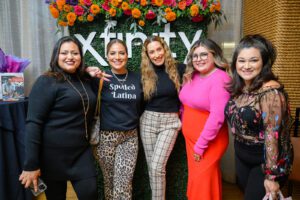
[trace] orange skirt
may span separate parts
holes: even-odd
[[[219,162],[226,149],[228,145],[228,130],[227,125],[228,124],[224,123],[215,139],[208,144],[208,148],[204,152],[203,159],[201,159],[199,163],[195,161],[193,156],[194,152],[193,148],[203,129],[206,121],[210,113],[206,111],[201,111],[184,105],[184,112],[182,118],[182,131],[185,138],[188,163],[188,175],[187,194],[188,200],[222,200],[222,186],[221,173],[220,169]]]

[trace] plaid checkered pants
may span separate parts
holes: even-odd
[[[181,123],[177,113],[164,113],[149,111],[144,111],[144,112],[140,119],[140,127],[141,137],[143,145],[145,151],[146,159],[148,167],[148,171],[150,180],[150,184],[152,192],[152,200],[165,200],[166,182],[166,165],[169,157],[173,148],[179,131],[181,127]]]

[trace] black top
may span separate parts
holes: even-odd
[[[176,89],[175,85],[169,77],[169,76],[166,71],[165,66],[155,66],[154,68],[158,78],[156,91],[153,95],[150,100],[146,102],[145,109],[145,110],[159,112],[178,112],[180,107],[180,102],[178,97],[178,93]],[[185,70],[185,65],[183,64],[178,64],[177,67],[178,72],[181,79]]]
[[[36,81],[29,96],[28,113],[26,123],[26,156],[24,170],[29,171],[35,170],[41,168],[42,172],[42,176],[53,179],[76,179],[95,175],[95,170],[93,162],[93,157],[87,140],[85,134],[84,115],[82,101],[80,96],[70,84],[66,81],[58,81],[56,78],[42,75]],[[96,97],[93,91],[89,80],[82,80],[88,95],[89,101],[89,109],[87,117],[88,128],[95,110]],[[69,76],[69,79],[85,99],[85,104],[87,98],[77,76]]]
[[[109,130],[122,131],[131,130],[137,128],[139,123],[139,118],[142,112],[143,96],[140,73],[128,71],[127,79],[125,74],[120,74],[122,75],[115,74],[119,80],[126,78],[126,81],[120,83],[113,75],[110,79],[110,81],[104,81],[102,90],[100,114],[101,125],[100,129],[108,131]],[[94,85],[98,89],[99,82],[99,78]],[[112,75],[112,71],[108,71],[105,73]]]

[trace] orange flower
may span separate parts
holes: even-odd
[[[172,11],[172,9],[168,7],[168,8],[165,9],[165,13],[173,12]]]
[[[68,22],[68,26],[74,26],[74,22]]]
[[[116,14],[116,9],[112,8],[110,8],[109,11],[110,16],[114,17]]]
[[[50,12],[53,17],[54,18],[58,18],[59,16],[59,12],[56,8],[52,7],[50,8]]]
[[[66,4],[66,0],[56,0],[56,2],[57,6],[60,11],[63,10],[63,6]]]
[[[199,11],[199,7],[195,4],[193,4],[190,8],[190,15],[193,17],[198,15]]]
[[[111,6],[117,7],[119,4],[118,0],[111,0],[111,2],[109,2],[113,5]]]
[[[145,6],[147,5],[147,0],[140,0],[140,5],[144,7]]]
[[[163,4],[163,0],[155,0],[155,5],[159,7],[161,7]]]
[[[138,17],[139,19],[141,15],[141,11],[139,9],[135,8],[132,10],[132,16],[137,19]]]
[[[66,12],[70,12],[71,10],[71,6],[67,4],[66,3],[63,7],[63,10]]]
[[[117,20],[124,17],[132,19],[130,20],[135,20],[136,25],[140,27],[146,26],[148,20],[152,20],[158,17],[158,21],[162,16],[164,21],[170,22],[174,21],[178,18],[191,18],[193,22],[199,22],[205,19],[212,19],[216,18],[219,20],[222,15],[221,1],[219,0],[53,0],[49,1],[49,10],[52,16],[57,20],[57,24],[64,26],[76,26],[76,20],[84,23],[95,20],[94,19],[99,13],[103,14],[107,17],[113,17]]]
[[[87,15],[87,21],[88,21],[90,22],[94,20],[94,16],[90,15]]]
[[[167,21],[171,22],[176,20],[176,13],[174,12],[170,12],[166,13],[165,17]]]
[[[139,26],[143,26],[142,27],[146,24],[145,23],[143,20],[139,20],[138,22]]]
[[[73,22],[74,24],[74,20],[75,21],[77,17],[75,13],[73,12],[69,12],[71,13],[68,13],[66,17],[68,21],[68,22],[72,23]]]
[[[129,9],[129,4],[126,2],[122,2],[121,7],[123,11],[125,11]]]
[[[92,6],[91,4],[90,11],[91,13],[95,15],[99,13],[100,12],[100,8],[97,4],[93,4]]]
[[[84,17],[83,19],[83,16],[79,16],[77,19],[80,21],[83,21]]]
[[[210,11],[211,13],[215,12],[215,5],[213,3],[210,7]]]
[[[221,9],[221,5],[220,1],[217,1],[215,4],[215,10],[219,11],[219,13]]]
[[[180,1],[178,4],[178,8],[181,10],[185,10],[186,8],[186,1],[184,0],[185,1]]]
[[[58,25],[63,26],[67,26],[67,22],[60,20],[58,21]]]

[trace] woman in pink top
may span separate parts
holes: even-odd
[[[179,95],[180,100],[183,106],[182,125],[182,131],[185,138],[188,162],[188,175],[187,196],[189,200],[207,200],[211,199],[216,200],[222,199],[221,175],[219,162],[228,145],[228,132],[227,125],[224,121],[224,109],[226,104],[229,99],[229,94],[225,88],[226,84],[231,80],[225,70],[229,66],[223,55],[221,48],[213,41],[209,39],[201,39],[192,46],[187,59],[187,67],[184,76],[183,83],[183,87]]]

